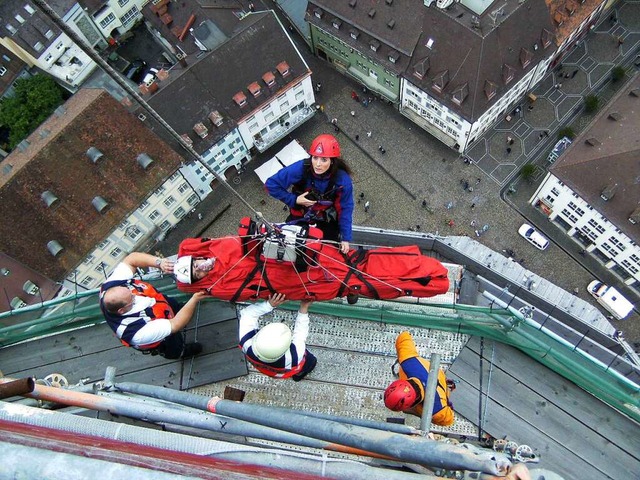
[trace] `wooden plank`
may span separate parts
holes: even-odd
[[[187,329],[187,342],[192,342],[196,340],[203,344],[204,351],[209,352],[214,352],[226,350],[233,347],[237,347],[239,343],[238,332],[238,319],[234,318],[204,325],[205,326],[198,326],[197,333],[194,328]]]
[[[493,402],[503,407],[515,417],[519,417],[539,431],[539,435],[534,435],[529,439],[525,439],[524,443],[540,442],[542,438],[550,439],[570,450],[587,463],[613,478],[630,478],[631,472],[640,470],[640,463],[610,441],[559,408],[536,392],[535,388],[524,384],[499,368],[494,366],[489,387],[489,395]],[[471,384],[478,383],[479,373],[479,356],[469,349],[464,349],[454,363],[453,370],[458,377]],[[485,373],[484,378],[486,392],[489,375]],[[609,460],[616,457],[615,465]]]
[[[636,458],[640,459],[640,433],[629,435],[631,431],[640,432],[638,424],[607,405],[589,393],[547,368],[542,366],[520,351],[510,346],[495,342],[495,352],[493,356],[494,365],[508,372],[513,377],[522,383],[531,387],[537,392],[558,407],[574,417],[578,421],[588,426]],[[479,338],[474,337],[466,345],[479,356],[480,346]],[[492,357],[490,344],[485,341],[484,356],[488,364]]]
[[[545,439],[544,443],[540,441],[540,432],[533,426],[490,399],[485,418],[484,431],[497,438],[504,438],[505,432],[509,432],[507,439],[531,446],[540,458],[539,467],[551,470],[566,479],[602,479],[607,478],[600,471],[585,462],[561,444],[551,439]],[[476,387],[449,370],[449,377],[458,381],[457,387],[452,396],[454,410],[459,414],[477,423],[478,411],[478,391]],[[567,430],[568,435],[572,434]]]
[[[184,366],[184,371],[181,389],[186,389],[226,380],[242,376],[247,375],[248,371],[246,361],[241,349],[237,347],[232,348],[207,355],[199,355],[193,358],[193,364],[186,360]]]
[[[196,322],[199,327],[202,326],[213,324],[236,318],[236,307],[227,302],[211,301],[204,300],[199,302],[196,314],[187,327],[189,329],[195,328]]]

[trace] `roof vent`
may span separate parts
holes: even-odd
[[[287,62],[285,61],[281,61],[276,67],[276,68],[280,74],[284,77],[288,76],[290,73],[290,68]]]
[[[43,139],[49,136],[51,132],[49,129],[45,128],[44,128],[39,131],[39,135],[41,139]]]
[[[262,77],[263,82],[264,81],[266,85],[270,87],[274,85],[275,83],[275,75],[270,71],[266,72]]]
[[[395,23],[396,23],[394,19],[392,19],[387,23],[387,27],[390,29],[393,29],[395,25]]]
[[[342,25],[342,20],[341,20],[338,18],[334,18],[332,22],[333,27],[337,29],[340,29]]]
[[[602,192],[600,196],[604,201],[608,201],[612,199],[615,195],[617,188],[617,184],[607,186]]]
[[[368,15],[370,18],[374,18],[376,13],[376,10],[372,8],[373,9],[369,10]]]
[[[27,139],[23,140],[17,145],[17,147],[21,152],[25,152],[28,148],[30,144],[30,143]]]
[[[432,49],[434,42],[433,38],[429,38],[426,44],[425,45],[427,48]]]
[[[10,274],[10,270],[5,267],[1,267],[3,268],[0,268],[0,275],[3,276],[8,276]]]
[[[58,201],[58,197],[50,191],[46,190],[48,191],[44,191],[41,195],[41,198],[47,207],[51,207],[54,203]]]
[[[221,114],[216,110],[207,115],[209,119],[216,127],[220,127],[223,123],[223,118]]]
[[[360,33],[358,30],[354,29],[350,29],[349,32],[351,38],[355,40],[357,40],[360,34]]]
[[[355,8],[357,4],[357,0],[351,0],[349,1],[349,5],[351,8]]]
[[[385,0],[385,3],[390,6],[391,5],[393,4],[393,0]]]
[[[27,306],[27,304],[23,300],[16,296],[11,300],[10,305],[11,309],[17,309],[22,308]]]
[[[7,163],[3,165],[2,170],[3,174],[6,175],[10,174],[13,168],[13,165],[9,163]]]
[[[592,137],[585,140],[585,143],[591,146],[596,146],[601,144],[601,142],[596,138],[594,137]]]
[[[637,207],[631,214],[628,220],[629,220],[629,222],[635,225],[635,224],[640,223],[640,207]]]
[[[55,109],[54,114],[58,117],[59,117],[63,116],[66,112],[66,109],[62,104]]]
[[[204,123],[200,122],[194,125],[193,129],[198,136],[203,139],[207,137],[208,135],[208,130]]]
[[[640,97],[640,88],[636,88],[631,90],[630,89],[629,95],[632,96],[636,97]]]
[[[371,39],[369,43],[370,49],[374,51],[375,53],[380,48],[381,44],[376,40],[375,39]]]
[[[136,159],[138,163],[143,169],[143,170],[147,170],[152,163],[153,163],[153,159],[147,154],[146,153],[142,153],[138,155]]]
[[[92,204],[98,213],[104,213],[105,210],[108,209],[109,204],[108,203],[104,198],[100,196],[97,196],[92,199]]]
[[[87,150],[86,154],[93,163],[95,164],[103,157],[103,153],[98,149],[97,148],[92,146]]]
[[[618,112],[612,112],[608,115],[608,119],[615,121],[619,121],[622,120],[622,115]]]
[[[29,280],[26,280],[23,286],[23,291],[28,294],[30,295],[34,295],[38,293],[40,289],[35,283]]]
[[[47,243],[47,248],[51,254],[55,257],[58,256],[63,249],[62,245],[57,241],[56,240],[52,240]]]
[[[237,92],[233,97],[233,99],[238,106],[242,107],[246,105],[247,101],[246,95],[242,92]]]
[[[251,94],[255,97],[258,97],[261,93],[261,89],[260,85],[256,82],[254,82],[249,85],[248,86],[247,88]]]

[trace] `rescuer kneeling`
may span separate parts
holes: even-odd
[[[409,332],[403,331],[396,340],[396,348],[399,365],[399,379],[391,383],[384,393],[384,400],[386,407],[392,410],[420,416],[422,415],[425,392],[429,374],[430,362],[419,356],[414,340]],[[438,379],[432,415],[432,422],[437,425],[444,426],[451,426],[454,422],[454,413],[449,399],[450,389],[444,372],[441,369],[438,373]]]

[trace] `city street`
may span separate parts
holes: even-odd
[[[444,235],[469,235],[498,252],[510,249],[524,266],[578,296],[593,303],[585,288],[597,272],[600,278],[603,269],[594,260],[585,269],[580,262],[585,260],[571,250],[570,240],[565,241],[558,235],[560,246],[554,240],[546,251],[538,251],[517,234],[518,227],[532,215],[535,225],[545,220],[525,204],[536,185],[519,187],[506,204],[500,194],[505,184],[513,178],[509,173],[497,177],[495,169],[484,168],[490,163],[480,156],[478,164],[467,164],[458,155],[404,117],[392,106],[376,99],[367,107],[351,99],[351,91],[360,89],[356,84],[310,54],[308,48],[301,40],[298,44],[313,73],[313,80],[323,85],[316,99],[324,110],[294,132],[293,136],[306,148],[314,137],[321,133],[334,133],[340,142],[344,157],[354,171],[354,192],[357,199],[362,192],[371,205],[368,212],[364,212],[364,201],[356,206],[353,224],[380,228],[429,232]],[[159,250],[166,255],[174,254],[181,239],[190,236],[222,236],[235,233],[240,218],[254,213],[221,185],[216,190],[196,208],[195,212],[168,235]],[[284,139],[247,166],[235,190],[269,221],[282,222],[287,215],[281,204],[268,196],[254,170],[292,139]],[[613,321],[615,327],[623,331],[626,339],[638,350],[640,339],[640,318],[635,313],[629,320]],[[527,149],[527,135],[537,135],[533,129],[522,138],[522,165],[548,153],[544,148]],[[477,143],[491,144],[493,137],[506,135],[504,125],[499,123]],[[522,126],[535,115],[542,116],[542,101],[522,119]],[[554,116],[556,124],[546,124],[545,128],[558,128],[557,108],[548,110]],[[476,237],[475,231],[485,225],[489,228],[481,237]],[[329,121],[337,118],[338,133]],[[575,75],[576,85],[587,77]],[[540,88],[553,81],[546,78]]]

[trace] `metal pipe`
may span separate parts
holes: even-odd
[[[433,414],[433,410],[435,401],[436,389],[438,381],[438,377],[440,366],[440,354],[436,353],[432,353],[430,359],[430,366],[423,404],[423,409],[420,424],[420,429],[424,432],[429,431]]]
[[[114,385],[116,389],[124,392],[137,394],[155,398],[207,411],[210,411],[208,407],[211,398],[196,394],[169,389],[162,387],[131,382],[121,382]],[[415,428],[407,425],[394,424],[354,418],[336,416],[315,412],[311,412],[295,410],[272,406],[271,409],[283,412],[292,412],[310,417],[336,421],[344,423],[393,432],[402,434],[415,435],[419,433]]]
[[[20,395],[21,396],[28,393],[32,392],[35,386],[35,380],[31,377],[26,377],[28,378],[19,379],[0,384],[0,399],[10,398],[11,397]]]
[[[268,407],[219,399],[210,403],[209,408],[213,407],[213,411],[220,414],[303,435],[380,454],[402,461],[452,470],[472,470],[497,475],[511,464],[506,456],[489,450],[472,452],[462,446],[450,445],[420,437],[413,437],[351,425],[347,425],[334,421],[312,418],[290,412],[283,413]]]
[[[346,480],[442,480],[440,477],[397,471],[350,460],[329,458],[313,454],[237,444],[224,441],[208,439],[195,436],[156,430],[128,424],[123,424],[59,412],[54,414],[38,409],[0,402],[0,433],[5,436],[3,426],[9,423],[21,425],[26,432],[33,433],[38,427],[66,432],[76,435],[86,435],[167,450],[179,453],[184,452],[238,462],[270,467]],[[29,474],[26,478],[41,477]],[[86,478],[86,474],[74,478]]]
[[[116,415],[123,415],[128,417],[141,419],[152,422],[160,422],[193,427],[215,432],[245,436],[314,448],[327,449],[333,446],[327,442],[263,426],[257,424],[206,412],[189,411],[167,407],[147,405],[116,398],[112,395],[96,395],[40,385],[36,384],[33,392],[26,396],[40,400],[49,401],[95,410],[109,412]],[[0,378],[0,384],[7,383],[10,379]],[[336,446],[337,451],[341,446]]]

